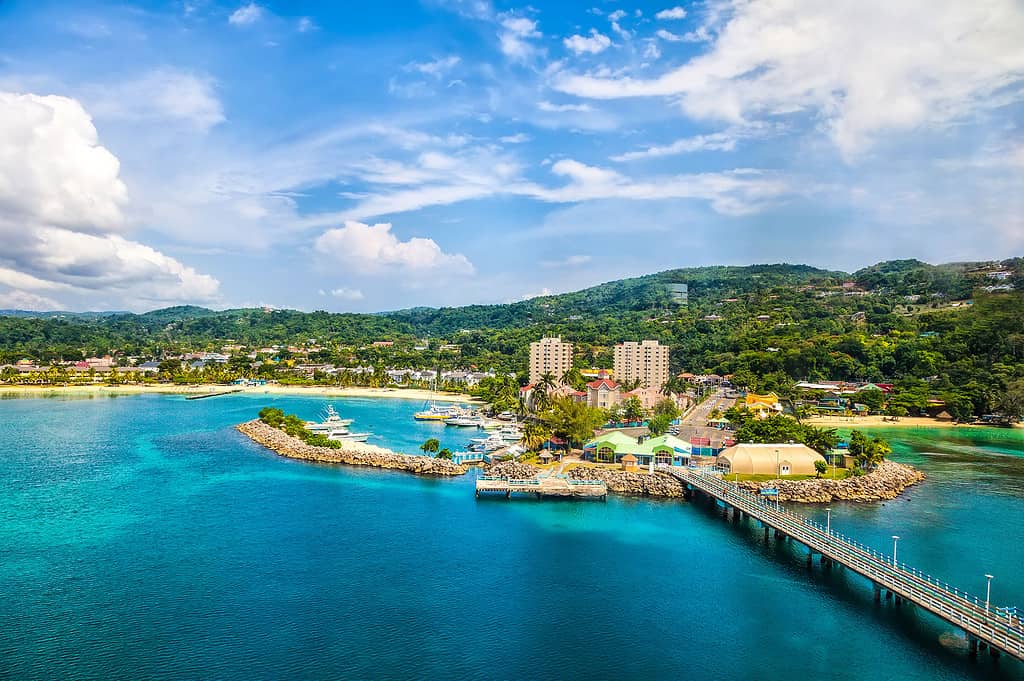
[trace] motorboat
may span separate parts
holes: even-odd
[[[326,437],[330,440],[345,442],[366,442],[373,433],[355,433],[351,432],[346,428],[333,431]]]
[[[463,415],[454,416],[445,420],[445,424],[449,426],[460,427],[472,427],[483,428],[485,425],[485,421],[482,416],[475,414],[461,414]]]
[[[306,421],[305,428],[309,431],[316,434],[327,434],[336,429],[350,426],[354,419],[342,419],[338,413],[332,405],[328,405],[325,410],[323,421],[318,422],[314,421]]]

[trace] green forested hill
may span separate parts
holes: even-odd
[[[529,342],[543,335],[560,335],[576,344],[578,365],[610,366],[613,343],[650,337],[671,345],[673,369],[736,375],[738,381],[758,389],[784,389],[795,380],[856,380],[902,382],[905,391],[957,394],[983,412],[1009,384],[1024,377],[1024,259],[999,262],[932,265],[914,260],[888,261],[848,274],[792,264],[679,269],[604,284],[584,290],[508,304],[434,309],[418,308],[379,314],[342,314],[254,309],[214,311],[191,306],[162,309],[143,314],[0,316],[0,363],[28,357],[46,361],[109,353],[154,357],[183,350],[216,349],[229,342],[252,347],[317,344],[321,349],[311,359],[342,364],[357,362],[391,366],[473,366],[509,371],[525,370]],[[672,297],[672,284],[688,284],[690,300],[684,305]],[[376,340],[396,341],[392,348],[371,347]],[[415,350],[429,337],[429,350]]]

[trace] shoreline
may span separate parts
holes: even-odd
[[[968,429],[989,428],[1005,430],[1011,430],[1015,428],[1024,428],[1024,423],[1017,423],[1008,428],[1003,426],[988,424],[979,424],[957,423],[952,421],[935,419],[930,417],[899,417],[899,421],[888,421],[883,415],[871,415],[867,416],[815,416],[802,418],[800,422],[806,425],[840,428],[908,428],[912,427],[923,428],[951,428]]]
[[[95,396],[100,395],[174,394],[189,395],[204,394],[240,388],[238,394],[259,394],[301,396],[391,398],[425,401],[451,402],[479,404],[478,398],[464,393],[434,393],[424,389],[353,387],[311,386],[269,384],[264,386],[246,387],[216,384],[177,385],[173,384],[113,385],[0,385],[0,395],[14,395],[28,397],[43,397],[65,395]]]

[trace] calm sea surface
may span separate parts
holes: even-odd
[[[764,544],[758,529],[728,524],[705,506],[611,497],[605,503],[474,500],[472,475],[453,480],[420,479],[406,474],[313,465],[282,459],[249,442],[231,428],[268,403],[313,419],[326,404],[323,399],[243,395],[188,402],[179,396],[144,395],[111,399],[0,399],[0,678],[284,678],[1021,679],[1022,666],[1006,658],[969,660],[960,634],[919,610],[872,603],[870,584],[847,571],[807,570],[797,546]],[[833,505],[832,526],[887,551],[898,533],[900,558],[984,596],[985,573],[993,573],[992,601],[1024,607],[1024,441],[1020,430],[899,430],[889,430],[896,458],[921,467],[930,478],[897,500],[877,505]],[[438,436],[445,447],[462,448],[471,434],[411,420],[420,403],[400,400],[335,399],[338,410],[391,447],[411,452],[427,437]],[[824,519],[824,509],[808,506],[807,513]]]

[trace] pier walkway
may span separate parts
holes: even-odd
[[[988,603],[903,563],[897,563],[894,558],[860,544],[802,516],[784,509],[760,496],[739,488],[723,480],[720,473],[707,469],[665,467],[660,469],[681,481],[689,490],[701,492],[732,508],[733,518],[739,521],[744,515],[761,522],[767,539],[770,529],[774,530],[778,539],[792,538],[808,548],[807,562],[810,566],[813,554],[819,554],[823,564],[836,563],[861,575],[873,583],[875,601],[880,600],[882,588],[888,591],[886,598],[895,598],[896,603],[912,603],[966,632],[971,654],[977,654],[979,647],[988,647],[995,658],[1000,651],[1020,660],[1024,660],[1024,628],[1015,608],[990,608]]]

